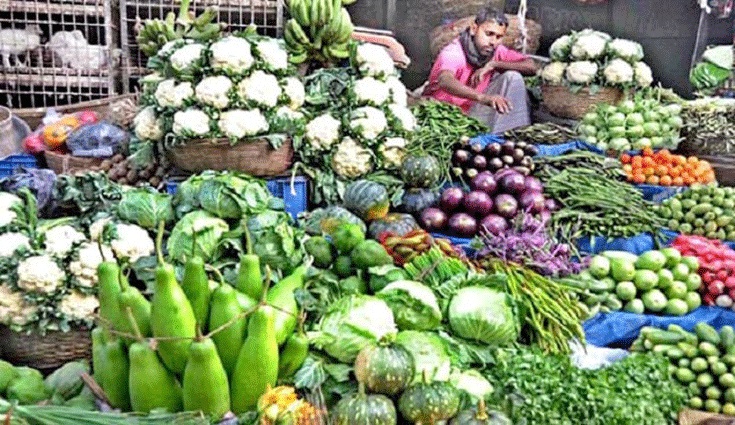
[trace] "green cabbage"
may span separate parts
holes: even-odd
[[[510,297],[505,293],[485,287],[471,286],[459,290],[450,302],[448,316],[450,325],[455,335],[467,339],[493,345],[504,345],[515,341],[517,337],[517,325]]]
[[[400,280],[389,284],[375,295],[385,301],[393,312],[399,329],[404,330],[431,330],[439,326],[442,316],[436,297],[430,288],[418,282],[407,280]]]
[[[220,240],[225,233],[229,231],[229,226],[225,221],[212,215],[205,211],[195,211],[185,215],[174,227],[167,242],[167,249],[170,257],[174,260],[182,262],[194,255],[201,256],[205,263],[218,256],[220,247],[219,244]]]
[[[450,380],[458,390],[466,392],[474,404],[481,400],[487,400],[489,396],[493,393],[494,389],[490,382],[479,372],[471,369],[466,371],[454,370],[452,373]]]
[[[446,381],[450,378],[451,364],[451,360],[447,346],[440,336],[433,332],[419,331],[409,331],[400,331],[396,337],[396,343],[402,346],[410,352],[414,358],[415,370],[414,382],[418,382],[422,379],[422,375],[426,370],[432,380],[441,381]]]
[[[304,251],[302,250],[300,241],[303,237],[303,231],[291,225],[292,218],[289,214],[282,211],[268,210],[249,217],[246,223],[249,232],[252,238],[253,252],[260,257],[261,265],[267,265],[276,270],[281,270],[286,274],[290,272],[303,262]]]
[[[136,224],[147,229],[155,229],[159,222],[163,221],[167,223],[172,221],[174,217],[172,205],[172,199],[170,195],[154,192],[147,189],[132,189],[123,193],[117,211],[120,218],[128,222]]]
[[[253,178],[246,175],[234,173],[222,173],[213,178],[203,181],[199,189],[198,200],[203,209],[221,218],[241,218],[245,215],[261,212],[269,208],[272,197],[263,180]]]
[[[392,312],[385,302],[374,297],[365,295],[352,295],[340,299],[331,305],[321,320],[318,326],[319,333],[314,342],[317,346],[321,346],[327,354],[344,363],[352,363],[361,349],[370,344],[376,343],[385,337],[394,335],[397,331]]]

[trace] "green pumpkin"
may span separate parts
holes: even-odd
[[[401,177],[408,187],[415,188],[430,188],[435,186],[438,182],[441,176],[440,164],[436,158],[427,154],[422,155],[412,155],[405,159],[401,168]]]
[[[476,408],[472,408],[462,411],[454,418],[450,421],[450,425],[512,425],[512,421],[503,414],[493,410],[487,411],[484,400],[481,400]]]
[[[439,200],[439,194],[433,190],[427,189],[409,189],[404,194],[401,201],[401,209],[403,212],[415,215],[419,215],[424,209],[431,207]]]
[[[344,195],[344,206],[363,220],[370,221],[384,217],[388,212],[390,204],[388,193],[385,187],[378,183],[366,180],[359,180],[350,184],[346,189]]]
[[[342,398],[331,411],[331,425],[393,425],[397,424],[397,415],[394,404],[390,399],[383,395],[366,395],[364,391],[364,386],[360,384],[358,393]]]
[[[413,357],[406,349],[401,346],[392,344],[369,345],[362,349],[356,358],[354,367],[356,379],[371,392],[393,396],[403,391],[413,378],[415,369]]]
[[[458,413],[460,402],[460,393],[451,383],[439,381],[429,382],[427,371],[424,371],[423,380],[410,386],[404,391],[399,400],[398,404],[400,412],[404,419],[413,423],[429,424],[433,424],[438,421],[448,420]]]
[[[318,235],[332,234],[339,225],[345,223],[350,223],[359,225],[364,234],[367,230],[367,225],[358,217],[345,208],[338,206],[330,206],[325,208],[318,208],[299,217],[299,223],[309,235]]]
[[[385,217],[372,221],[369,227],[368,233],[371,238],[375,239],[384,232],[390,232],[399,236],[403,236],[411,231],[420,228],[413,216],[409,214],[397,213],[389,213]]]

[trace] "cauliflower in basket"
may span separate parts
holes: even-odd
[[[580,61],[578,62],[574,62],[568,65],[566,69],[566,77],[572,84],[590,84],[595,78],[598,71],[598,65],[589,61]]]
[[[0,258],[13,256],[16,251],[23,248],[30,249],[30,241],[28,237],[20,233],[12,232],[8,233],[0,234]]]
[[[609,44],[609,49],[614,56],[632,63],[642,60],[644,56],[643,47],[638,43],[630,40],[622,39],[615,39]]]
[[[205,47],[201,44],[193,43],[184,46],[175,51],[169,58],[172,68],[177,71],[183,71],[197,63],[202,57],[202,53]]]
[[[377,149],[385,165],[392,168],[396,168],[400,167],[406,154],[406,150],[408,143],[406,139],[399,137],[392,137],[390,138],[386,138],[385,142]]]
[[[148,106],[140,111],[135,117],[133,121],[135,136],[142,140],[159,141],[163,136],[163,126],[161,120],[156,114],[153,106]]]
[[[184,82],[177,84],[175,80],[171,79],[167,79],[158,84],[154,96],[158,105],[164,107],[178,108],[182,107],[185,101],[193,96],[194,92],[191,82]]]
[[[401,82],[399,78],[395,76],[391,76],[387,78],[385,83],[388,87],[391,94],[392,103],[397,104],[403,106],[407,106],[408,96],[407,91],[405,85]]]
[[[257,43],[256,47],[259,54],[263,61],[269,65],[272,69],[277,70],[286,69],[288,66],[288,54],[284,47],[280,43],[277,39],[268,39]]]
[[[593,60],[602,57],[605,53],[609,41],[599,33],[594,32],[580,34],[571,47],[571,55],[574,60]]]
[[[27,324],[33,317],[36,313],[38,308],[25,300],[22,293],[18,292],[14,292],[11,288],[4,284],[0,283],[0,324],[21,326]]]
[[[250,43],[244,39],[238,37],[230,36],[222,39],[214,43],[210,46],[211,55],[210,64],[214,70],[221,70],[235,74],[241,74],[250,69],[255,61],[251,49]]]
[[[210,132],[209,116],[201,110],[192,108],[184,111],[179,111],[174,114],[174,120],[172,128],[174,134],[181,136],[203,136]]]
[[[328,112],[311,120],[306,126],[305,136],[311,146],[318,149],[323,150],[330,148],[333,144],[337,142],[340,136],[340,129],[341,125],[340,121],[331,116]]]
[[[379,45],[367,43],[358,45],[356,52],[356,61],[359,69],[362,74],[367,76],[386,77],[395,73],[395,68],[393,60],[386,49]]]
[[[48,254],[29,257],[20,262],[17,269],[18,279],[18,287],[27,292],[47,293],[51,293],[63,286],[66,276],[64,272],[50,256]]]
[[[621,59],[613,59],[604,67],[603,74],[607,81],[612,84],[626,84],[633,81],[634,73],[633,67],[625,61]]]
[[[414,131],[416,126],[416,120],[410,109],[404,106],[393,104],[388,107],[393,116],[399,120],[402,129],[409,132]]]
[[[564,74],[567,68],[567,64],[562,62],[551,62],[542,69],[541,75],[542,79],[546,82],[551,84],[558,85],[562,83],[564,79]]]
[[[265,107],[275,107],[282,92],[281,88],[276,77],[263,71],[258,70],[240,82],[238,86],[238,92],[241,99],[253,101],[259,105]]]
[[[148,256],[153,254],[155,250],[154,242],[146,230],[136,225],[119,223],[115,225],[116,235],[111,241],[110,245],[114,253],[118,259],[127,259],[131,262],[135,262],[142,257]]]
[[[267,132],[269,128],[268,122],[258,108],[253,110],[233,110],[222,113],[219,120],[219,128],[226,137],[231,138],[240,139],[249,136],[253,136]]]
[[[302,112],[294,110],[287,106],[282,106],[276,110],[276,116],[280,118],[285,118],[293,121],[297,120],[304,119],[304,115]]]
[[[379,109],[368,106],[354,109],[351,119],[350,127],[363,137],[367,139],[374,139],[387,128],[387,121],[383,112]]]
[[[86,241],[85,235],[73,227],[68,225],[63,225],[54,227],[45,232],[45,242],[44,240],[45,250],[47,253],[61,257],[65,256],[72,248],[75,243]]]
[[[297,110],[304,104],[305,100],[305,89],[303,84],[298,78],[292,77],[286,77],[282,82],[283,88],[283,92],[288,99],[288,105],[292,110]]]
[[[78,284],[83,287],[91,288],[96,286],[98,281],[97,274],[97,266],[104,261],[109,261],[114,260],[114,255],[109,246],[102,245],[102,253],[100,247],[97,243],[85,243],[80,246],[77,254],[77,258],[69,263],[68,270],[76,279]]]
[[[366,149],[349,137],[345,137],[338,146],[332,160],[332,167],[336,174],[344,178],[353,179],[360,177],[371,171],[372,167],[372,156],[369,150]]]
[[[634,66],[634,75],[635,81],[637,86],[643,88],[650,86],[653,82],[653,76],[651,68],[647,64],[643,62],[637,62]]]
[[[550,47],[549,51],[551,59],[555,61],[566,61],[571,51],[571,47],[573,39],[571,35],[565,35],[558,38],[554,41]]]
[[[227,108],[230,102],[229,93],[233,85],[231,80],[225,76],[212,76],[202,79],[197,85],[195,90],[197,100],[203,104],[211,106],[221,110]]]
[[[354,92],[359,104],[370,104],[374,106],[379,106],[387,102],[391,96],[390,89],[388,85],[371,77],[365,77],[356,81],[354,87]]]
[[[95,310],[99,307],[99,302],[96,296],[92,295],[87,295],[77,291],[72,291],[72,292],[64,296],[59,303],[58,308],[60,312],[69,318],[79,320],[84,320],[93,319]]]

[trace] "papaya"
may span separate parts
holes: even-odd
[[[197,325],[203,330],[206,325],[209,315],[210,298],[209,281],[206,272],[204,263],[201,257],[195,256],[186,261],[181,286],[192,308]]]
[[[183,406],[186,411],[200,411],[215,419],[221,419],[230,409],[230,397],[228,377],[224,367],[217,353],[217,348],[212,340],[208,338],[203,338],[192,343],[189,348],[189,360],[186,366],[183,377]]]
[[[245,335],[247,323],[247,317],[242,317],[226,328],[212,335],[212,340],[215,346],[224,368],[230,376],[235,366]],[[237,297],[237,291],[227,284],[222,284],[216,289],[212,295],[208,328],[212,331],[228,323],[235,317],[243,313],[243,311]]]
[[[182,389],[174,374],[166,368],[156,352],[145,342],[134,342],[129,349],[130,370],[129,375],[129,392],[132,411],[143,413],[148,413],[155,409],[164,409],[170,412],[179,412],[183,410]]]

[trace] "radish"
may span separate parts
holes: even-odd
[[[733,306],[733,299],[727,295],[722,295],[718,296],[715,302],[717,306],[721,307],[728,308]]]

